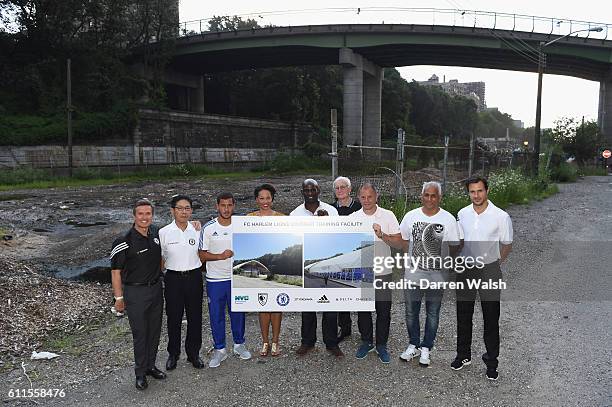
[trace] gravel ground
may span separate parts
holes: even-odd
[[[454,356],[455,336],[454,295],[448,291],[442,308],[439,332],[430,368],[421,368],[415,363],[403,363],[397,358],[407,344],[402,293],[395,293],[389,346],[392,356],[392,364],[382,365],[373,353],[359,362],[353,355],[359,343],[355,322],[352,337],[340,345],[348,356],[339,362],[326,353],[322,344],[318,344],[317,351],[299,359],[293,353],[299,344],[300,314],[284,314],[282,337],[283,355],[277,358],[256,358],[246,362],[231,357],[217,369],[195,370],[183,359],[164,383],[151,380],[148,391],[139,392],[134,388],[130,335],[127,320],[108,316],[103,324],[59,341],[63,349],[38,349],[59,352],[60,358],[42,363],[16,358],[13,368],[5,368],[0,375],[0,397],[8,404],[91,405],[210,405],[214,403],[245,406],[278,405],[484,405],[522,406],[527,405],[612,405],[611,374],[612,281],[609,265],[612,261],[612,177],[589,177],[574,184],[560,185],[560,193],[542,202],[510,208],[515,230],[514,250],[503,270],[509,289],[502,295],[500,378],[496,383],[487,381],[479,357],[484,351],[482,340],[482,317],[477,306],[474,319],[473,364],[457,373],[448,367]],[[16,236],[11,251],[0,245],[0,256],[8,256],[33,265],[65,261],[67,249],[74,263],[106,255],[112,238],[104,235],[119,232],[129,218],[125,208],[141,190],[164,192],[162,201],[177,191],[194,185],[175,183],[123,187],[23,192],[37,196],[15,201],[0,202],[0,218],[15,219],[9,226]],[[19,400],[8,398],[9,389],[28,389],[30,385],[21,365],[22,360],[34,388],[60,388],[66,391],[66,398]],[[287,212],[298,202],[301,177],[271,179],[289,199],[279,199],[276,208]],[[79,230],[71,229],[56,231],[66,213],[90,216],[91,221],[99,219],[107,224]],[[238,211],[251,208],[250,190],[257,181],[232,181],[232,190],[241,191]],[[259,344],[257,314],[247,315],[247,343],[255,355]],[[35,225],[49,228],[57,232],[36,234],[24,232]],[[165,365],[165,331],[160,346],[158,367]],[[76,201],[66,209],[41,210],[56,207],[69,199]],[[212,192],[200,194],[204,203],[211,200]],[[223,184],[209,185],[196,186],[208,190]],[[96,205],[107,208],[105,213],[96,212]],[[206,317],[204,324],[205,339],[209,337]]]

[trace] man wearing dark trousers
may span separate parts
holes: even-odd
[[[376,351],[381,362],[386,364],[390,363],[390,357],[387,347],[391,318],[392,292],[384,286],[392,281],[392,268],[385,268],[373,277],[380,283],[374,282],[374,286],[380,286],[375,291],[376,326],[374,335],[374,327],[372,319],[372,312],[358,312],[358,326],[361,336],[361,344],[356,353],[356,359],[364,359],[372,351]],[[370,183],[364,183],[357,192],[362,208],[348,216],[372,223],[372,227],[375,234],[374,253],[375,257],[391,257],[391,247],[398,249],[404,248],[401,236],[399,224],[394,213],[377,205],[378,194],[376,188]]]
[[[115,308],[119,312],[126,310],[132,332],[135,364],[136,388],[142,391],[148,387],[146,376],[151,376],[157,379],[165,379],[167,375],[155,367],[157,351],[160,339],[163,301],[161,279],[161,250],[157,228],[151,225],[154,211],[152,203],[145,199],[137,201],[133,209],[134,220],[133,227],[123,236],[114,241],[111,253],[111,270],[112,286],[115,302]]]
[[[472,204],[460,210],[457,217],[463,245],[461,256],[479,258],[485,267],[467,269],[461,273],[457,273],[457,283],[463,283],[463,287],[458,286],[456,291],[457,301],[457,356],[451,364],[451,369],[458,370],[471,363],[472,322],[476,293],[480,296],[483,319],[483,337],[487,352],[481,356],[487,368],[486,377],[491,380],[498,380],[498,358],[500,346],[499,328],[500,306],[500,290],[491,288],[470,288],[467,284],[468,279],[477,282],[501,282],[502,276],[500,265],[508,256],[512,248],[513,232],[511,219],[507,213],[494,205],[488,198],[488,184],[486,178],[474,177],[467,180],[466,187]]]
[[[302,185],[302,194],[304,199],[304,203],[300,205],[291,212],[289,216],[338,216],[336,209],[332,206],[319,200],[320,190],[318,183],[313,179],[305,179]],[[301,337],[301,345],[296,352],[300,356],[304,356],[310,351],[314,349],[316,341],[317,319],[316,312],[302,312]],[[337,358],[345,356],[338,346],[337,325],[337,312],[323,312],[322,323],[323,342],[324,342],[328,351]]]
[[[350,179],[346,177],[340,176],[335,179],[333,183],[336,200],[333,204],[340,216],[347,216],[361,209],[361,204],[350,196],[352,188]],[[350,312],[338,312],[338,325],[340,329],[338,340],[340,342],[350,335],[352,330],[351,327],[352,324]]]
[[[198,247],[199,233],[189,221],[192,214],[192,199],[185,195],[174,195],[170,201],[171,211],[174,221],[160,230],[159,235],[163,261],[166,269],[164,280],[165,285],[164,291],[166,306],[168,337],[168,359],[166,363],[166,370],[172,370],[176,368],[180,353],[181,343],[181,328],[183,315],[185,311],[187,319],[187,330],[185,342],[185,351],[188,360],[195,368],[200,369],[205,366],[199,354],[202,343],[202,316],[203,282],[201,268],[202,264],[198,255]]]

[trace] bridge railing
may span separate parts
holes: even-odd
[[[351,8],[328,8],[270,11],[239,15],[243,20],[252,19],[261,27],[272,26],[282,27],[308,25],[343,24],[405,24],[451,26],[495,29],[539,33],[561,36],[580,30],[585,30],[574,35],[587,38],[612,39],[612,24],[585,21],[565,18],[534,16],[527,15],[473,10],[426,8],[381,7],[353,7]],[[181,37],[210,31],[209,25],[214,17],[180,22],[179,33]],[[602,32],[590,32],[586,30],[595,27],[603,27]]]

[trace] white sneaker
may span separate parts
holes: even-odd
[[[251,359],[252,355],[251,354],[247,349],[244,343],[242,344],[235,344],[233,348],[233,352],[234,354],[239,356],[241,360],[247,360]]]
[[[223,362],[228,356],[227,352],[225,348],[221,349],[214,349],[212,357],[209,363],[209,367],[211,368],[215,368],[220,366],[221,362]]]
[[[425,347],[421,347],[421,353],[419,361],[419,364],[423,366],[429,366],[430,364],[430,352],[429,348]]]
[[[400,355],[400,359],[401,359],[408,362],[409,361],[415,357],[419,355],[419,349],[417,349],[415,345],[410,344],[406,350]]]

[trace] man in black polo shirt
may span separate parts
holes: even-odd
[[[332,205],[337,209],[339,216],[347,216],[363,208],[358,200],[353,200],[350,194],[352,189],[350,179],[346,177],[340,176],[335,179],[333,183],[336,200]],[[351,335],[351,326],[352,324],[350,312],[338,312],[338,324],[340,331],[338,338],[338,342],[340,342]]]
[[[115,300],[115,308],[119,313],[126,309],[133,337],[136,381],[136,388],[140,390],[146,389],[148,385],[146,375],[159,379],[166,379],[166,374],[157,369],[155,365],[161,330],[163,301],[161,280],[161,250],[157,228],[151,225],[154,210],[151,202],[145,199],[137,201],[133,209],[134,220],[133,227],[123,236],[114,241],[111,256],[112,287]]]

